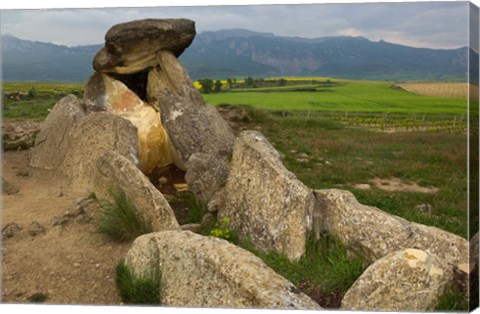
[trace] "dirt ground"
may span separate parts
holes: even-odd
[[[18,193],[10,195],[2,194],[2,230],[8,223],[15,223],[23,227],[11,237],[2,237],[2,286],[1,303],[28,303],[36,293],[46,296],[45,304],[120,304],[121,300],[117,295],[114,282],[116,265],[123,258],[131,243],[119,244],[110,240],[96,231],[94,222],[90,219],[71,219],[55,226],[53,222],[75,208],[78,199],[87,195],[85,191],[73,190],[60,182],[50,179],[40,179],[27,176],[28,151],[3,152],[3,178],[10,184],[19,189]],[[37,235],[31,236],[31,223],[37,221],[45,230],[43,231],[37,227]]]

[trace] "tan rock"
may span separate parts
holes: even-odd
[[[70,133],[71,129],[86,115],[82,108],[80,100],[75,95],[68,95],[57,102],[43,124],[41,130],[36,139],[35,145],[32,149],[31,157],[29,165],[30,171],[33,175],[42,174],[52,176],[59,176],[63,177],[64,175],[60,170],[71,144]]]
[[[99,198],[108,198],[110,189],[118,189],[124,193],[131,202],[135,209],[142,213],[151,223],[154,231],[169,230],[179,229],[179,225],[169,204],[160,192],[155,188],[147,177],[127,158],[116,152],[107,152],[99,158],[96,164],[96,171],[94,185],[94,191]]]
[[[249,308],[290,309],[321,309],[318,305],[300,291],[288,281],[273,271],[258,257],[222,239],[201,236],[188,231],[165,231],[142,236],[136,239],[126,256],[125,263],[136,276],[160,276],[162,289],[161,301],[164,306],[198,307]]]
[[[159,61],[160,67],[155,68],[148,74],[147,95],[148,103],[160,111],[163,125],[167,132],[172,145],[172,153],[175,164],[180,168],[186,170],[186,164],[193,153],[203,153],[224,158],[230,154],[235,137],[227,122],[221,117],[215,107],[206,105],[200,94],[191,81],[185,70],[172,53],[168,51],[162,51],[157,54]]]
[[[83,184],[90,185],[93,181],[95,173],[97,159],[102,156],[107,152],[114,151],[134,162],[137,155],[137,129],[130,121],[113,114],[105,112],[88,115],[73,127],[70,133],[70,144],[64,160],[61,166],[61,171],[72,181]]]
[[[157,65],[156,52],[163,50],[171,51],[177,57],[190,45],[195,35],[195,22],[185,19],[145,19],[115,25],[105,34],[105,46],[96,55],[93,62],[93,68],[97,71],[108,73],[112,73],[129,74],[138,72],[150,67]]]
[[[250,239],[255,248],[264,252],[272,251],[285,254],[289,259],[295,260],[300,258],[305,252],[305,244],[307,233],[311,228],[311,217],[314,204],[314,197],[312,191],[300,182],[293,173],[289,171],[283,166],[279,154],[262,134],[256,131],[245,131],[240,134],[235,143],[232,160],[230,164],[230,171],[225,189],[225,207],[218,212],[219,221],[228,216],[231,228],[238,232],[241,239]]]
[[[159,114],[155,109],[144,102],[122,82],[102,73],[94,73],[86,85],[84,99],[88,112],[107,111],[116,114],[130,121],[137,127],[138,133],[138,157],[141,170],[147,174],[152,173],[155,168],[165,166],[173,162],[168,135],[162,125]]]
[[[435,256],[421,250],[410,248],[390,253],[372,264],[355,282],[345,295],[342,301],[341,308],[347,310],[378,311],[422,311],[433,310],[451,277],[442,270],[441,263]]]
[[[440,229],[410,222],[402,218],[384,212],[377,208],[360,204],[351,192],[334,189],[314,191],[321,213],[320,217],[323,221],[323,228],[335,235],[351,250],[372,262],[394,251],[407,248],[415,248],[423,250],[438,257],[445,272],[450,272],[460,264],[468,263],[468,241],[458,236]]]

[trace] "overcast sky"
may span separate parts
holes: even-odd
[[[407,3],[360,3],[344,4],[340,3],[326,4],[317,4],[229,6],[173,7],[72,9],[1,10],[1,34],[9,34],[25,39],[51,42],[70,46],[102,43],[105,32],[115,24],[143,18],[189,18],[196,22],[197,32],[233,28],[243,28],[261,32],[269,32],[277,35],[306,37],[310,38],[341,35],[362,36],[375,41],[382,40],[417,47],[440,48],[456,48],[468,45],[468,2],[437,2]]]

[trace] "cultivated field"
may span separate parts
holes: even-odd
[[[465,83],[457,82],[421,82],[419,83],[396,83],[395,85],[405,90],[416,94],[423,95],[438,97],[453,98],[466,99],[468,96],[469,84]],[[478,90],[475,86],[471,86],[474,90],[478,96]]]

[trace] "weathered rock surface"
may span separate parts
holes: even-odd
[[[91,184],[93,180],[95,172],[97,159],[102,156],[107,152],[114,151],[126,157],[135,163],[137,156],[137,129],[132,123],[125,119],[113,114],[104,112],[88,115],[73,127],[70,133],[70,148],[67,152],[61,168],[63,173],[72,181],[87,184]]]
[[[418,249],[406,249],[393,252],[375,262],[361,275],[343,297],[341,308],[346,310],[379,311],[422,311],[433,310],[444,290],[445,286],[450,279],[449,275],[445,274],[436,257]]]
[[[2,136],[3,140],[2,143],[4,150],[27,149],[33,146],[35,141],[36,137],[40,131],[41,127],[41,122],[28,120],[24,121],[19,121],[7,122],[3,121],[2,126]]]
[[[163,289],[161,304],[168,306],[198,307],[270,308],[291,309],[321,309],[318,305],[300,291],[288,281],[273,271],[258,257],[222,239],[201,236],[188,231],[166,231],[142,236],[136,239],[126,256],[125,262],[135,276],[160,276]]]
[[[13,237],[21,231],[23,230],[23,227],[20,225],[14,222],[10,222],[12,223],[7,223],[6,225],[2,227],[2,238],[4,239]]]
[[[93,68],[97,71],[102,72],[126,74],[135,73],[158,64],[156,53],[162,50],[166,50],[171,51],[177,58],[191,43],[195,35],[195,22],[185,19],[145,19],[115,25],[105,34],[105,46],[96,55],[93,62]]]
[[[85,115],[79,99],[73,95],[68,95],[57,102],[43,124],[41,130],[36,139],[35,144],[32,150],[30,162],[30,170],[33,174],[42,173],[62,175],[59,171],[71,144],[70,131]]]
[[[147,93],[148,103],[155,107],[161,114],[162,123],[168,134],[173,147],[174,162],[180,168],[186,170],[186,164],[193,153],[204,153],[224,158],[230,154],[235,137],[227,122],[221,117],[216,108],[205,104],[200,94],[191,81],[185,70],[172,53],[168,51],[160,51],[158,56],[161,67],[157,67],[150,71],[148,78]]]
[[[250,239],[255,248],[262,251],[273,251],[284,254],[290,259],[294,260],[300,258],[304,253],[307,233],[311,228],[311,217],[314,204],[314,197],[312,191],[300,182],[293,173],[289,171],[283,166],[279,154],[262,134],[256,131],[245,131],[239,135],[235,143],[232,160],[230,164],[230,172],[225,189],[225,208],[218,213],[219,220],[228,217],[232,229],[236,230],[242,239]]]
[[[228,163],[226,158],[220,158],[206,154],[200,153],[194,153],[190,158],[186,166],[187,170],[185,175],[185,179],[188,185],[189,190],[194,194],[196,198],[206,203],[208,203],[215,193],[225,185],[228,177]]]
[[[138,133],[138,157],[141,170],[146,174],[150,174],[155,168],[164,166],[173,163],[168,136],[162,125],[159,114],[155,109],[144,102],[122,82],[112,78],[105,74],[99,73],[94,73],[86,84],[85,91],[84,102],[88,112],[108,111],[118,115],[130,121],[136,126]]]
[[[118,189],[123,192],[128,197],[135,209],[142,213],[151,223],[154,231],[180,229],[172,209],[161,193],[154,187],[146,176],[127,158],[116,152],[106,152],[106,153],[98,159],[96,166],[97,169],[94,184],[94,191],[99,198],[109,198],[108,193],[110,189]]]
[[[323,222],[323,228],[329,231],[340,239],[351,250],[364,257],[369,261],[373,262],[391,252],[407,248],[415,248],[423,250],[440,258],[445,271],[450,271],[461,264],[468,262],[468,244],[465,239],[440,229],[410,222],[397,216],[391,215],[376,208],[360,204],[351,192],[334,189],[318,190],[314,191]]]

